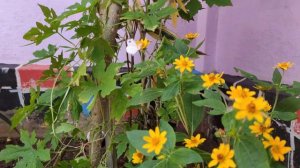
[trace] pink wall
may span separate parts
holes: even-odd
[[[43,15],[37,3],[44,4],[50,7],[54,8],[57,13],[61,13],[68,6],[74,2],[74,0],[13,0],[1,2],[0,17],[0,24],[1,22],[0,31],[0,63],[19,64],[26,63],[33,58],[32,54],[35,50],[46,47],[47,43],[51,43],[56,44],[56,43],[65,44],[65,42],[61,40],[57,37],[52,37],[43,44],[37,47],[33,45],[24,47],[24,45],[28,44],[28,41],[23,40],[23,34],[27,31],[34,26],[36,21],[43,21]]]
[[[215,36],[213,40],[215,43],[210,42],[207,46],[209,56],[204,60],[209,63],[205,70],[212,70],[223,71],[226,73],[235,74],[235,73],[232,67],[240,67],[256,74],[263,79],[271,79],[273,68],[276,63],[282,61],[291,61],[295,63],[295,66],[285,74],[285,82],[291,82],[294,80],[300,80],[300,9],[299,11],[300,1],[290,0],[279,1],[277,0],[266,0],[268,1],[258,0],[245,1],[241,0],[233,0],[234,7],[220,8],[216,10],[213,9],[208,12],[209,17],[216,15],[214,20],[209,18],[207,23],[216,26],[216,30],[209,32],[208,30],[206,37],[211,36]]]

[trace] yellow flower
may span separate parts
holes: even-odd
[[[148,149],[147,152],[150,153],[153,151],[154,151],[156,155],[160,154],[161,150],[162,150],[163,146],[166,142],[167,140],[166,136],[167,132],[166,131],[160,132],[159,128],[157,127],[156,127],[154,132],[151,128],[149,131],[149,136],[144,136],[143,138],[147,143],[143,145],[144,150],[145,149]]]
[[[236,166],[235,162],[232,160],[234,156],[234,151],[232,150],[230,150],[230,146],[229,144],[225,144],[221,143],[219,147],[220,148],[217,148],[213,149],[211,156],[212,160],[209,162],[208,167],[213,167],[217,165],[218,165],[218,168],[235,168]]]
[[[264,107],[263,111],[267,112],[271,110],[272,108],[272,106],[266,101],[264,101]]]
[[[243,99],[238,99],[234,102],[233,106],[236,110],[237,108],[237,113],[235,117],[237,120],[241,120],[247,118],[248,120],[252,120],[255,119],[259,122],[263,122],[263,113],[266,103],[266,102],[263,97],[259,97],[257,98],[249,97],[251,98]]]
[[[162,160],[165,159],[166,156],[162,154],[163,155],[159,155],[157,158],[158,160]]]
[[[160,78],[164,78],[165,77],[165,73],[164,70],[160,69],[157,69],[156,72],[156,76],[157,74]]]
[[[255,95],[255,92],[253,91],[251,91],[247,88],[243,88],[240,86],[236,86],[238,87],[231,86],[230,89],[230,91],[225,92],[231,96],[229,98],[234,100],[237,99],[243,99],[251,97]]]
[[[262,135],[265,136],[271,135],[269,134],[275,129],[271,128],[271,118],[267,118],[264,123],[254,122],[254,124],[249,126],[249,127],[251,131],[251,133],[256,134],[256,136]]]
[[[286,142],[285,140],[280,140],[280,139],[277,135],[275,139],[271,136],[269,135],[264,137],[268,140],[263,142],[265,148],[269,148],[270,146],[270,151],[274,160],[279,161],[284,161],[284,155],[290,151],[291,151],[291,147],[289,147],[285,146]]]
[[[150,43],[150,41],[146,38],[144,39],[143,39],[136,41],[136,45],[137,43],[138,48],[143,50],[143,49],[147,48]]]
[[[192,71],[192,67],[194,67],[195,66],[192,60],[191,61],[188,57],[184,57],[182,54],[180,57],[180,59],[174,59],[176,60],[172,63],[177,66],[174,68],[176,69],[180,69],[180,72],[183,73],[184,71],[185,70],[186,70],[190,72]]]
[[[132,163],[137,164],[139,164],[143,162],[144,155],[137,150],[135,151],[137,152],[133,153],[132,158]]]
[[[222,77],[223,73],[219,74],[209,73],[211,74],[207,74],[201,75],[202,80],[204,81],[203,86],[204,87],[208,89],[209,88],[215,84],[220,85],[225,83],[225,81]]]
[[[185,38],[188,39],[192,40],[198,37],[200,35],[197,33],[187,33],[186,35],[185,33]]]
[[[185,147],[189,148],[193,148],[197,147],[201,144],[207,139],[203,138],[200,138],[200,134],[195,135],[197,136],[191,136],[191,138],[189,139],[184,139]]]
[[[281,63],[277,63],[276,68],[278,68],[284,70],[284,71],[287,70],[293,66],[293,63],[291,62],[279,62]]]

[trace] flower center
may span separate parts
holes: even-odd
[[[210,81],[214,81],[216,79],[215,76],[210,76],[209,79]]]
[[[241,94],[242,99],[243,98],[246,98],[247,96],[246,92],[242,91]]]
[[[264,133],[265,132],[267,128],[261,125],[260,128],[261,133]]]
[[[280,153],[280,147],[278,145],[274,145],[271,150],[272,150],[273,153]]]
[[[188,62],[187,61],[183,61],[182,64],[182,66],[187,67],[188,66]]]
[[[159,144],[160,140],[159,138],[153,138],[152,140],[152,144],[153,146],[157,146]]]
[[[143,154],[141,153],[137,153],[137,157],[141,159],[143,158]]]
[[[251,113],[255,113],[256,112],[256,108],[255,104],[251,102],[248,106],[248,111]]]
[[[224,160],[224,156],[222,154],[218,154],[217,157],[217,158],[219,162]]]
[[[193,144],[197,144],[198,143],[197,139],[191,139],[191,143]]]

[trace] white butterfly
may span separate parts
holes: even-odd
[[[136,42],[132,39],[128,39],[127,42],[126,52],[132,55],[136,54],[139,50],[140,50],[141,46],[136,44]]]

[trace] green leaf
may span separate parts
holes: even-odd
[[[59,134],[60,133],[67,133],[73,131],[76,127],[74,125],[67,123],[61,123],[60,126],[58,126],[55,130],[55,132]]]
[[[250,73],[238,68],[234,67],[235,71],[240,73],[242,76],[252,80],[258,80],[258,79],[254,74]]]
[[[186,56],[187,52],[188,52],[189,48],[186,43],[182,40],[180,39],[176,39],[174,45],[175,49],[176,48],[178,54],[178,58],[181,54],[182,55]]]
[[[157,12],[156,11],[156,15],[160,18],[164,18],[168,16],[169,16],[177,11],[177,10],[172,7],[167,7],[165,8],[164,8],[160,10]]]
[[[18,109],[11,119],[12,124],[12,128],[14,128],[18,126],[24,119],[35,111],[37,107],[36,101],[39,95],[39,91],[35,91],[32,87],[30,90],[30,104]]]
[[[25,146],[10,145],[6,145],[5,149],[1,150],[0,153],[0,159],[1,161],[5,161],[7,163],[11,161],[16,160],[17,162],[15,166],[15,167],[20,168],[36,168],[43,167],[41,160],[42,161],[46,161],[50,160],[50,150],[48,149],[44,149],[46,144],[42,141],[37,141],[36,136],[37,135],[33,132],[30,137],[28,132],[21,130],[20,139],[24,145]],[[36,148],[33,147],[36,146]]]
[[[295,119],[297,119],[297,114],[294,112],[283,112],[275,111],[272,113],[272,117],[278,119],[285,121],[291,121]]]
[[[148,103],[161,96],[163,92],[161,89],[150,88],[145,90],[144,91],[137,95],[136,95],[129,101],[129,105],[133,106],[134,105],[139,105],[144,103]]]
[[[211,159],[211,153],[205,151],[197,148],[195,150],[202,158],[204,162],[209,163],[209,162]]]
[[[194,163],[198,163],[203,162],[203,161],[200,155],[196,152],[190,149],[184,148],[180,148],[173,151],[168,155],[167,155],[165,159],[159,160],[148,160],[139,166],[139,168],[180,168],[189,164]]]
[[[279,85],[280,84],[282,80],[282,76],[278,69],[276,68],[275,67],[273,74],[272,80],[275,85]]]
[[[158,17],[154,16],[145,15],[144,17],[143,15],[142,21],[144,25],[145,29],[152,31],[154,31],[159,25],[160,24],[159,19]]]
[[[133,20],[137,20],[143,17],[145,14],[140,11],[129,11],[125,13],[124,13],[121,18],[122,19]]]
[[[207,0],[205,1],[209,7],[212,7],[213,5],[218,6],[232,6],[232,4],[231,0]]]
[[[226,111],[226,107],[223,102],[215,99],[206,99],[202,100],[194,101],[193,104],[197,106],[204,106],[214,109],[208,113],[210,114],[213,115],[220,115],[225,113]]]
[[[165,120],[160,120],[160,125],[159,125],[161,133],[162,131],[166,131],[167,132],[166,139],[167,137],[167,141],[164,146],[165,148],[170,150],[175,148],[176,139],[176,135],[173,129],[168,123],[169,122],[163,121]]]
[[[81,13],[89,9],[94,7],[98,2],[98,0],[82,0],[82,2],[81,3],[77,3],[77,2],[74,4],[68,7],[66,11],[61,14],[61,15],[57,17],[56,21],[61,21],[69,17],[70,16],[80,13]]]
[[[202,6],[201,2],[198,0],[190,0],[186,5],[186,9],[187,7],[188,12],[186,13],[182,10],[179,11],[179,16],[180,14],[181,18],[187,20],[187,21],[194,20],[193,17],[197,14],[199,10],[203,9]]]
[[[50,102],[52,101],[59,97],[63,96],[66,93],[67,89],[68,88],[60,88],[56,87],[58,88],[50,89],[46,90],[38,99],[38,104],[41,105],[46,105],[50,106]],[[51,94],[52,96],[52,100],[51,99]]]
[[[226,131],[229,131],[233,129],[233,127],[234,129],[237,122],[235,119],[235,113],[236,115],[235,111],[230,111],[232,112],[228,112],[223,115],[221,119],[223,125]]]
[[[51,10],[47,7],[43,5],[39,4],[38,4],[43,13],[46,18],[47,18],[51,16]]]
[[[207,99],[213,99],[217,100],[222,101],[222,98],[220,94],[211,90],[206,90],[205,89],[204,94],[203,96]]]
[[[157,167],[157,165],[161,162],[163,161],[157,160],[147,160],[144,162],[139,166],[137,167],[140,168],[153,168]]]
[[[75,86],[79,86],[79,82],[81,78],[82,77],[87,75],[86,71],[87,72],[86,62],[84,60],[83,63],[78,67],[77,72],[76,70],[71,81],[71,83],[75,85]]]
[[[287,88],[283,90],[285,92],[294,96],[300,95],[300,82],[294,81],[292,87]]]
[[[127,107],[128,99],[123,91],[124,90],[118,89],[116,90],[114,90],[111,95],[111,100],[114,100],[112,101],[111,102],[111,109],[112,117],[118,120],[120,120],[123,115],[126,111]]]
[[[289,98],[282,99],[282,100],[278,102],[277,106],[275,108],[276,111],[285,112],[295,112],[300,109],[300,99],[295,97],[287,97]]]
[[[150,153],[147,153],[147,150],[141,147],[146,143],[143,139],[144,136],[149,136],[149,135],[148,131],[136,130],[132,130],[134,131],[128,131],[126,132],[127,138],[128,139],[130,144],[136,149],[138,150],[146,156],[153,156],[155,155],[154,152]]]
[[[108,95],[114,90],[117,88],[116,83],[115,75],[119,72],[119,69],[125,64],[121,63],[113,63],[109,64],[109,65],[105,71],[105,63],[103,59],[102,61],[97,64],[93,69],[93,73],[95,78],[98,80],[99,84],[99,88],[101,91],[101,96],[104,97]]]
[[[196,152],[190,149],[186,148],[178,148],[180,149],[176,149],[170,156],[170,160],[173,160],[174,162],[175,163],[185,166],[185,165],[193,163],[198,163],[203,162],[203,161],[200,155]]]
[[[115,77],[117,73],[118,73],[120,68],[125,64],[122,63],[111,63],[108,67],[107,69],[101,78],[100,89],[101,87],[101,93],[102,97],[104,97],[108,95],[115,89],[116,89],[116,81]]]
[[[237,167],[248,168],[270,168],[268,156],[266,151],[263,146],[262,142],[257,138],[251,135],[252,136],[242,136],[238,139],[234,145],[235,156],[236,164],[237,162]]]
[[[178,81],[176,81],[172,83],[166,87],[163,91],[163,93],[161,99],[162,101],[166,101],[172,99],[179,93],[180,87],[180,82]]]
[[[186,94],[183,96],[184,108],[187,116],[189,128],[191,132],[190,131],[191,135],[197,128],[202,121],[204,117],[204,108],[202,107],[196,106],[196,105],[191,102],[193,102],[200,99],[200,96],[198,95]]]
[[[176,142],[183,142],[184,140],[184,139],[188,138],[186,134],[181,132],[177,132],[175,133],[176,135]]]
[[[116,135],[115,140],[117,144],[116,148],[117,150],[117,158],[118,158],[126,151],[128,143],[128,141],[127,137],[125,133],[120,134]]]
[[[165,5],[166,1],[167,0],[159,0],[155,2],[148,6],[148,9],[151,11],[157,11],[161,9],[159,8],[161,8]]]
[[[81,103],[85,103],[89,102],[92,97],[96,97],[100,89],[95,83],[91,82],[85,82],[80,85],[82,85],[80,89],[81,89],[81,90],[78,95],[78,99]]]

